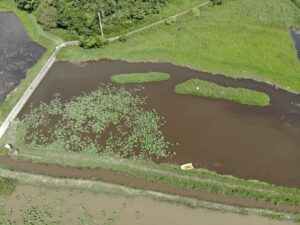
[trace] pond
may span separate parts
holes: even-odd
[[[63,100],[68,100],[73,96],[77,96],[84,92],[90,92],[97,89],[101,84],[110,83],[110,77],[118,73],[147,72],[154,71],[172,74],[170,80],[158,83],[150,83],[142,85],[126,85],[125,88],[146,87],[139,94],[147,97],[147,107],[156,109],[164,118],[167,122],[163,129],[165,136],[174,143],[178,141],[179,145],[172,148],[176,155],[169,159],[162,161],[179,164],[191,162],[197,167],[207,168],[222,174],[228,174],[247,179],[256,179],[271,183],[293,187],[300,187],[300,96],[285,91],[266,84],[246,79],[234,79],[219,75],[213,75],[166,63],[130,63],[122,61],[101,60],[96,62],[81,63],[75,64],[67,62],[56,63],[49,72],[23,109],[21,115],[30,111],[30,105],[36,106],[42,101],[49,101],[55,93],[60,93]],[[242,87],[263,91],[271,97],[271,105],[267,107],[246,106],[223,100],[214,100],[202,97],[181,95],[174,93],[175,85],[192,78],[198,78],[227,86]]]
[[[17,87],[20,82],[25,76],[29,68],[36,64],[36,63],[45,51],[43,47],[33,42],[27,34],[24,28],[15,14],[11,13],[0,13],[0,78],[0,103],[3,102],[8,94]]]

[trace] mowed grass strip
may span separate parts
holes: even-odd
[[[111,78],[112,82],[120,84],[131,83],[135,83],[139,84],[142,83],[157,82],[164,81],[170,79],[170,75],[166,73],[154,72],[150,72],[146,73],[139,73],[121,74],[117,74],[112,76]]]
[[[268,95],[264,93],[248,89],[243,88],[239,88],[225,87],[214,83],[201,80],[197,79],[192,79],[187,81],[180,84],[176,85],[175,92],[179,94],[190,95],[202,96],[217,99],[223,99],[233,101],[239,103],[248,105],[265,106],[269,105],[270,99]]]

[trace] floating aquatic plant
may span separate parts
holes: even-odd
[[[154,157],[158,158],[171,156],[170,152],[167,150],[170,144],[165,138],[161,131],[164,121],[155,110],[145,110],[144,107],[146,103],[145,99],[137,95],[138,90],[127,90],[124,88],[118,88],[108,85],[90,93],[72,98],[69,102],[63,103],[59,95],[55,95],[49,104],[42,103],[28,114],[23,117],[19,124],[18,130],[26,144],[37,146],[46,147],[50,145],[69,151],[83,152],[112,153],[125,157],[137,157],[145,159]]]

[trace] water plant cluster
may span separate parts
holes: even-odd
[[[138,96],[137,93],[140,89],[126,90],[124,87],[118,88],[108,85],[99,88],[91,93],[72,98],[69,102],[63,103],[58,94],[48,103],[42,103],[28,114],[23,117],[18,126],[18,131],[25,143],[31,145],[41,147],[49,147],[63,149],[69,151],[99,153],[111,153],[120,155],[122,157],[137,157],[143,159],[167,157],[172,154],[167,150],[171,143],[168,142],[163,135],[161,128],[165,122],[158,114],[155,110],[145,110],[146,99]]]

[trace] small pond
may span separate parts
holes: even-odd
[[[11,13],[0,13],[0,103],[4,101],[6,97],[20,82],[24,78],[26,74],[28,69],[32,67],[35,64],[45,51],[45,49],[39,45],[33,42],[27,34],[24,28],[15,14]]]
[[[66,62],[56,63],[37,89],[21,113],[29,113],[31,104],[36,107],[41,101],[49,101],[55,93],[60,93],[62,99],[67,100],[84,92],[89,92],[96,89],[103,83],[110,83],[110,76],[117,73],[144,72],[154,71],[171,73],[171,80],[158,83],[150,83],[143,85],[146,88],[139,93],[143,96],[148,96],[147,107],[155,108],[164,118],[167,122],[163,129],[165,136],[173,142],[179,142],[179,146],[171,148],[176,152],[176,156],[163,162],[179,163],[193,162],[197,167],[204,167],[225,174],[229,174],[248,179],[256,179],[272,183],[300,188],[300,96],[278,89],[266,84],[244,79],[235,79],[222,76],[199,72],[194,70],[165,63],[130,63],[122,61],[100,60],[102,61],[77,64]],[[213,100],[201,97],[180,95],[174,93],[173,89],[176,84],[192,78],[199,78],[228,86],[245,87],[266,92],[272,99],[270,106],[264,107],[246,106],[223,100]],[[140,85],[126,85],[127,88],[139,87]]]

